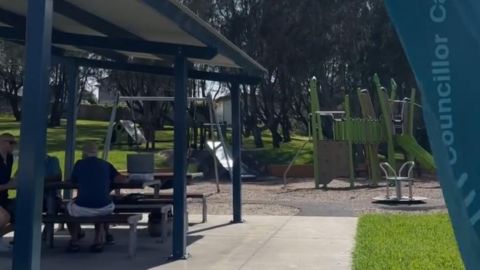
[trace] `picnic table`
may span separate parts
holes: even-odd
[[[157,183],[149,181],[146,182],[151,184],[149,185],[154,188],[154,194],[158,194],[160,189],[164,188],[169,189],[167,188],[172,188],[172,185],[165,185],[171,182],[173,182],[174,177],[174,173],[172,172],[162,172],[158,171],[153,173],[153,181],[161,181],[161,183]],[[187,173],[186,175],[187,179],[187,183],[190,183],[192,179],[203,177],[203,173],[199,172],[201,173]],[[124,170],[121,170],[118,172],[128,177],[128,172]],[[117,194],[118,196],[118,191]]]
[[[133,190],[143,189],[146,187],[152,187],[154,190],[153,198],[159,198],[160,196],[159,191],[166,182],[174,180],[174,172],[155,172],[153,175],[154,180],[150,181],[140,181],[134,180],[121,183],[112,183],[111,188],[115,190],[129,189]],[[46,211],[47,216],[53,216],[57,215],[58,211],[56,203],[57,190],[68,190],[79,189],[77,184],[67,180],[67,181],[45,183]],[[46,232],[46,237],[49,241],[49,245],[53,247],[54,223],[50,224],[45,224]],[[201,173],[187,173],[187,179],[192,179],[203,176]],[[126,172],[122,172],[120,173],[126,174]],[[128,212],[127,206],[126,208],[127,212]],[[121,206],[119,210],[121,211]]]

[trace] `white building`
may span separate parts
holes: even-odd
[[[232,116],[231,103],[231,99],[230,95],[226,95],[220,97],[215,100],[215,110],[217,121],[221,123],[221,122],[225,122],[229,125],[231,125]]]

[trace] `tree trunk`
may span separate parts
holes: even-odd
[[[157,149],[156,148],[156,140],[155,133],[155,129],[154,127],[151,131],[150,138],[152,147],[150,148],[153,150]]]
[[[206,128],[204,127],[203,126],[200,130],[200,149],[203,150],[205,149],[206,135],[207,131],[206,133]]]
[[[274,120],[268,127],[271,133],[272,137],[272,144],[273,148],[280,148],[280,147],[282,140],[282,136],[279,134],[278,129],[279,122],[278,120]]]
[[[198,143],[197,145],[198,139],[198,127],[197,129],[196,124],[193,124],[193,128],[192,126],[193,132],[193,143],[192,148],[196,150],[197,148],[198,150]]]
[[[283,140],[285,142],[290,142],[291,140],[291,131],[290,133],[291,128],[291,124],[288,118],[288,116],[287,116],[283,118],[285,119],[284,120],[282,124],[282,128]]]
[[[60,122],[62,111],[62,110],[58,108],[60,103],[57,97],[56,96],[54,102],[52,105],[50,113],[50,117],[48,126],[51,127],[56,127],[60,126]]]
[[[55,73],[57,79],[54,80],[53,85],[49,86],[53,95],[53,103],[51,107],[49,120],[48,127],[58,127],[61,123],[61,119],[66,98],[65,94],[67,90],[67,86],[64,79],[65,77],[65,70],[59,67]]]
[[[255,126],[253,130],[253,135],[256,149],[257,148],[263,148],[264,146],[264,144],[262,138],[262,132],[260,128],[256,125]]]
[[[280,148],[280,143],[281,145],[282,138],[276,129],[270,129],[270,130],[272,134],[272,144],[273,148]]]
[[[11,96],[9,99],[9,101],[12,111],[14,117],[17,122],[21,121],[21,112],[19,106],[19,98],[16,96]]]

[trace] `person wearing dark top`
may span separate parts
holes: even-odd
[[[56,156],[51,156],[47,154],[45,160],[45,176],[44,178],[45,184],[54,182],[58,182],[62,180],[62,174],[60,166],[59,160]],[[5,183],[0,183],[0,192],[6,192],[10,189],[17,189],[17,181],[18,171],[13,175],[15,176]],[[7,208],[10,215],[10,223],[14,224],[14,219],[15,199],[8,199]],[[62,200],[60,195],[58,191],[55,200],[57,210],[62,204]],[[45,195],[43,205],[44,211],[46,211],[46,202],[47,198]],[[0,238],[3,234],[0,230]],[[45,238],[45,233],[41,236]],[[13,240],[9,243],[13,245]]]
[[[113,165],[97,157],[98,149],[96,143],[87,143],[83,149],[83,159],[78,161],[75,165],[71,177],[71,181],[78,184],[78,196],[67,205],[67,210],[69,215],[77,217],[86,216],[98,216],[107,215],[113,213],[115,207],[110,197],[111,188],[112,182],[125,182],[126,178],[117,172]],[[95,238],[94,243],[91,247],[92,252],[102,252],[105,238],[105,224],[95,224]],[[72,238],[67,251],[75,252],[80,250],[76,239],[80,230],[80,225],[68,224]]]
[[[13,135],[8,133],[4,133],[0,135],[0,185],[5,185],[10,182],[11,178],[13,162],[13,152],[16,145],[16,141]],[[14,222],[13,201],[8,198],[8,190],[0,190],[0,237],[9,230],[7,228],[9,224]],[[0,249],[4,249],[6,248],[2,241],[0,244]]]

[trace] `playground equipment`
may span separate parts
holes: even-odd
[[[390,82],[390,90],[385,89],[380,83],[379,77],[375,73],[373,80],[381,111],[380,115],[376,113],[369,91],[365,89],[357,91],[362,116],[352,117],[349,94],[345,96],[343,107],[345,111],[321,111],[317,86],[317,81],[315,77],[310,81],[311,107],[311,138],[313,145],[315,187],[319,188],[321,184],[325,188],[334,178],[347,177],[352,188],[356,177],[356,167],[359,163],[358,159],[363,155],[369,180],[375,185],[379,182],[381,177],[380,171],[379,145],[386,144],[387,148],[386,159],[392,168],[396,168],[396,147],[406,153],[406,160],[411,161],[416,160],[424,169],[429,170],[435,169],[433,157],[417,143],[414,137],[414,122],[416,90],[412,89],[410,98],[397,99],[397,85],[393,79]],[[326,138],[322,125],[322,117],[331,117],[333,138]],[[302,147],[290,164],[284,175],[285,176],[298,155]],[[354,152],[354,145],[359,146],[362,150]],[[286,176],[284,181],[286,185]]]
[[[372,200],[376,203],[410,203],[421,203],[428,199],[424,197],[413,197],[413,186],[415,179],[413,174],[413,170],[415,166],[415,161],[407,161],[399,168],[398,174],[392,166],[388,162],[384,162],[380,163],[380,167],[384,173],[387,180],[395,183],[395,196],[390,196],[390,187],[387,183],[386,188],[386,196],[382,196],[376,197]],[[402,196],[402,183],[404,182],[408,183],[409,192],[409,196]]]
[[[221,141],[213,141],[209,140],[206,144],[210,151],[213,153],[220,164],[225,169],[230,173],[228,174],[232,174],[233,162],[233,160],[231,152]],[[256,178],[256,175],[248,173],[246,169],[246,167],[242,162],[241,167],[241,178],[244,179],[252,179]]]
[[[209,116],[213,123],[205,123],[204,126],[210,127],[212,136],[212,140],[208,140],[206,143],[207,148],[208,148],[214,157],[214,159],[216,158],[214,165],[215,165],[215,171],[218,175],[218,162],[228,172],[231,179],[233,179],[233,160],[231,152],[228,147],[225,143],[224,137],[224,133],[226,133],[226,125],[220,124],[217,118],[214,108],[213,100],[210,94],[207,99],[208,106],[209,110]],[[256,178],[256,175],[247,173],[246,167],[242,162],[241,167],[241,179],[251,179]],[[217,137],[221,139],[218,141],[213,139],[215,130],[217,132]]]
[[[130,145],[128,146],[137,145],[141,145],[146,143],[146,139],[142,130],[139,125],[130,120],[119,120],[114,126],[112,133],[111,143],[115,145]]]
[[[119,124],[115,124],[117,109],[121,102],[131,102],[135,101],[140,102],[173,102],[175,97],[149,96],[151,97],[139,96],[120,96],[118,95],[115,100],[110,118],[107,135],[105,141],[103,155],[103,160],[108,160],[108,157],[111,146],[114,131],[117,131]],[[220,125],[216,122],[213,105],[212,97],[209,95],[206,97],[189,97],[188,100],[193,103],[200,102],[207,104],[209,111],[210,119],[213,120],[212,123],[207,123],[211,130],[212,138],[215,142],[215,130],[218,135],[219,145],[221,146],[225,146],[224,138],[220,129]],[[132,110],[132,117],[133,121],[128,121],[120,120],[119,123],[125,131],[133,140],[139,144],[145,143],[146,140],[139,126],[135,122],[135,116]],[[225,147],[213,147],[215,151],[211,151],[213,160],[214,160],[215,175],[217,186],[217,191],[219,191],[219,178],[217,160],[216,150],[217,148],[224,152],[224,156],[229,156]],[[230,180],[233,176],[230,172]],[[228,171],[231,172],[230,168]]]

